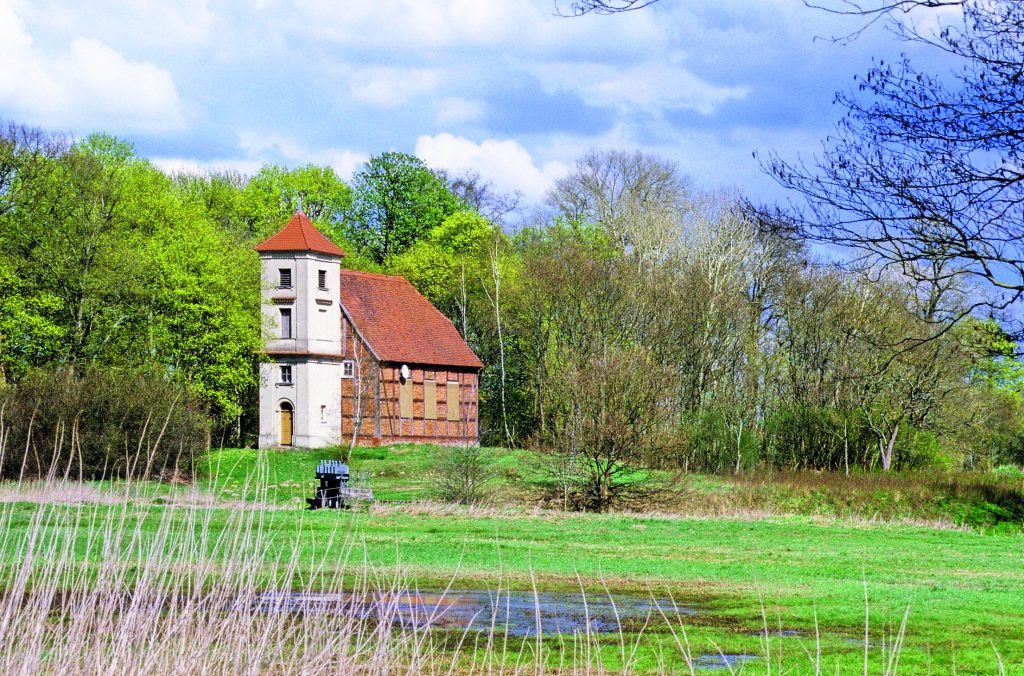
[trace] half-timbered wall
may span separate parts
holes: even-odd
[[[407,383],[403,383],[400,373],[401,364],[393,363],[378,364],[366,347],[358,338],[347,318],[342,318],[342,327],[345,358],[353,361],[353,378],[343,378],[341,382],[342,438],[344,444],[350,441],[354,430],[358,428],[357,444],[383,444],[412,442],[457,445],[478,443],[478,375],[475,370],[455,367],[409,364],[410,376]],[[403,384],[411,400],[402,412]]]

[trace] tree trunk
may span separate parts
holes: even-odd
[[[883,471],[890,471],[892,464],[893,452],[897,436],[901,425],[897,422],[888,438],[879,437],[879,443],[880,455]]]

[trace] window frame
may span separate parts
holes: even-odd
[[[450,380],[446,382],[446,398],[445,402],[446,408],[446,422],[461,422],[461,383],[456,380]],[[452,396],[453,390],[455,395],[453,403]],[[455,404],[453,409],[452,403]]]
[[[415,416],[415,410],[414,383],[412,377],[399,381],[399,419],[413,420]]]
[[[291,364],[283,364],[279,366],[279,384],[286,385],[290,385],[294,384],[294,379],[293,368]]]
[[[280,321],[279,330],[279,339],[286,340],[294,339],[295,332],[294,329],[292,307],[283,307],[279,309],[279,317]]]
[[[424,379],[423,383],[424,395],[424,419],[434,421],[438,420],[437,411],[437,384],[435,379]]]
[[[342,360],[341,367],[341,377],[344,379],[354,379],[354,360],[350,359]]]

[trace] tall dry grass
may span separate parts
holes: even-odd
[[[300,554],[301,531],[286,555],[271,546],[271,516],[260,508],[234,511],[223,528],[212,524],[213,510],[199,507],[155,507],[123,501],[112,505],[94,502],[76,505],[8,503],[0,506],[0,556],[3,592],[0,596],[0,674],[36,674],[367,673],[596,673],[633,671],[645,630],[604,637],[586,630],[569,636],[511,636],[496,614],[485,631],[435,628],[439,605],[409,608],[412,589],[399,569],[379,570],[361,555],[355,543],[334,539],[322,543],[321,551],[343,553],[310,558]],[[315,612],[300,612],[291,604],[294,592],[318,599]],[[693,661],[688,653],[660,656],[665,672]],[[664,621],[681,626],[680,614],[666,607]],[[609,642],[619,648],[613,667],[606,664]],[[497,585],[495,603],[500,609],[503,586]]]

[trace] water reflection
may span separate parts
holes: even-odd
[[[404,626],[466,629],[517,636],[546,635],[582,633],[616,633],[620,630],[637,630],[649,620],[654,627],[665,622],[658,607],[671,619],[677,613],[690,616],[697,611],[689,607],[675,607],[670,599],[632,596],[584,596],[580,593],[515,591],[465,590],[442,592],[406,591],[391,593],[270,593],[259,595],[256,609],[261,612],[354,613],[361,617],[385,620]]]

